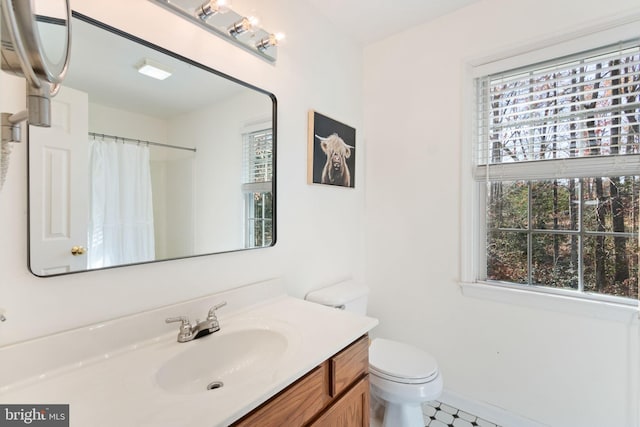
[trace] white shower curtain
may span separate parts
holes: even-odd
[[[109,141],[90,140],[90,218],[88,242],[88,262],[90,268],[97,268],[149,261],[155,258],[153,213],[149,150],[148,146]]]

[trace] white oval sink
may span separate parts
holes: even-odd
[[[185,346],[185,350],[164,363],[156,373],[156,380],[159,386],[168,391],[179,393],[197,393],[219,388],[221,382],[223,387],[234,386],[256,380],[267,378],[277,369],[278,363],[285,353],[289,345],[288,337],[276,330],[251,328],[228,331],[223,330],[190,342],[175,345]]]

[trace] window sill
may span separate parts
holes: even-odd
[[[460,284],[463,296],[495,301],[512,305],[514,304],[530,308],[548,310],[570,314],[630,324],[639,320],[640,314],[638,305],[627,305],[603,301],[586,299],[563,295],[559,295],[527,289],[518,289],[508,286],[479,282],[475,283],[464,282]]]

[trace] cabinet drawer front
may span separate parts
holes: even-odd
[[[330,393],[331,397],[337,396],[363,375],[368,373],[368,361],[369,339],[367,334],[356,341],[348,347],[330,359],[332,377],[331,375]]]
[[[328,364],[325,362],[272,399],[233,425],[237,427],[241,426],[280,427],[284,426],[291,427],[302,426],[324,408],[330,399],[327,393],[326,380],[328,376]]]

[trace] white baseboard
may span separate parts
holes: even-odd
[[[471,399],[449,390],[445,389],[438,400],[446,404],[478,417],[494,423],[502,427],[549,427],[548,425],[529,419],[488,403]]]

